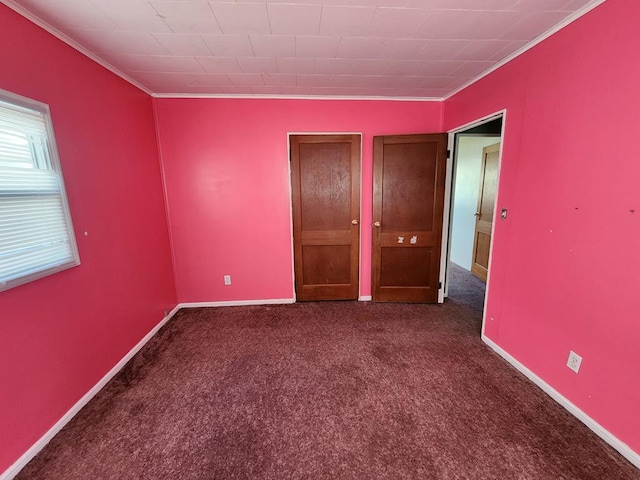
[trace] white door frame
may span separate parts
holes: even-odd
[[[448,131],[448,151],[451,153],[447,159],[445,187],[445,196],[441,253],[440,272],[440,276],[439,280],[442,286],[438,293],[438,303],[443,303],[448,293],[448,266],[450,250],[450,233],[452,221],[452,205],[454,181],[455,181],[453,168],[457,154],[455,142],[455,135],[497,119],[502,117],[502,125],[500,137],[501,144],[498,162],[498,189],[496,192],[496,201],[499,195],[500,178],[507,110],[503,109]],[[492,241],[490,247],[488,267],[487,288],[485,294],[486,298],[490,284],[491,266],[494,241]],[[494,206],[494,219],[498,219],[497,213],[498,207],[497,200]],[[483,313],[482,330],[484,333],[484,328],[486,309],[486,301]],[[496,222],[494,222],[492,228],[492,240],[494,237],[494,231]]]

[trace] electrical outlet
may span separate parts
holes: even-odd
[[[572,351],[570,351],[569,356],[567,362],[567,366],[576,373],[579,373],[580,365],[581,367],[582,357],[576,353]]]
[[[231,276],[229,275],[224,275],[224,284],[228,286],[229,285],[231,285]]]

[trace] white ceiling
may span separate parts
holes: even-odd
[[[443,98],[454,92],[549,31],[584,13],[603,0],[216,0],[2,0],[8,5],[99,60],[103,64],[151,93],[168,94],[254,95]]]

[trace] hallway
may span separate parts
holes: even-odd
[[[467,308],[471,311],[466,320],[477,322],[477,331],[481,332],[481,325],[485,296],[486,284],[476,277],[469,271],[452,262],[449,262],[449,277],[448,296],[446,302],[451,302]]]

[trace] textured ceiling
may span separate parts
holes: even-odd
[[[260,95],[444,98],[546,32],[586,11],[601,1],[579,0],[245,0],[230,1],[170,0],[8,0],[3,2],[79,46],[118,73],[155,94]]]

